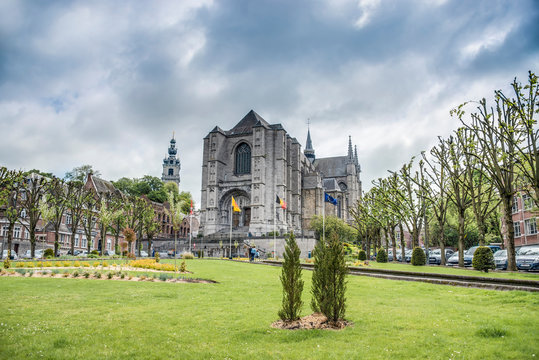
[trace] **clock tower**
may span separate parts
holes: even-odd
[[[163,161],[163,166],[162,181],[166,183],[167,182],[175,182],[179,187],[180,179],[180,170],[181,166],[179,158],[177,158],[177,154],[176,141],[173,133],[173,137],[170,141],[170,145],[168,149],[168,157],[165,157]]]

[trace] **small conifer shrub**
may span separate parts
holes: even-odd
[[[493,254],[490,248],[485,246],[481,246],[476,249],[473,258],[472,265],[474,269],[481,271],[487,272],[491,269],[495,269],[495,265],[494,261]]]
[[[380,263],[387,263],[388,261],[388,257],[386,252],[385,249],[381,248],[380,248],[377,253],[376,261]]]
[[[295,240],[295,236],[292,232],[286,241],[284,256],[284,261],[282,265],[282,272],[280,278],[283,289],[282,308],[279,310],[278,315],[283,321],[291,321],[299,319],[301,310],[303,303],[301,299],[304,283],[301,276],[300,250]]]
[[[45,250],[43,254],[44,258],[49,259],[54,257],[54,250],[52,248],[49,248],[45,249]]]
[[[158,264],[160,260],[160,257],[159,252],[155,251],[155,260]]]
[[[411,261],[412,265],[417,266],[422,266],[426,264],[426,255],[422,248],[418,247],[415,247],[412,252],[412,256]]]
[[[187,271],[187,267],[185,261],[182,261],[181,265],[180,263],[180,270],[179,268],[180,272],[182,272],[183,273]]]
[[[358,256],[358,260],[363,261],[365,261],[367,259],[365,250],[360,250]]]

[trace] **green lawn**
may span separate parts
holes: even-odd
[[[375,261],[369,261],[369,267],[379,269],[386,269],[404,271],[438,273],[472,276],[494,277],[499,278],[521,279],[534,280],[539,280],[539,272],[512,272],[495,270],[487,273],[478,271],[472,268],[462,268],[446,266],[428,265],[430,266],[414,266],[410,264],[396,263],[389,262],[387,263],[378,263]]]
[[[275,267],[217,260],[192,260],[187,262],[193,276],[217,280],[219,284],[179,284],[156,282],[128,282],[101,280],[0,277],[0,359],[273,359],[388,359],[518,359],[539,357],[539,346],[536,329],[539,318],[539,293],[503,292],[361,277],[349,277],[347,318],[356,324],[342,331],[315,330],[291,331],[271,329],[270,324],[274,321],[281,301],[280,269]],[[303,315],[309,314],[311,272],[304,271],[305,285]]]

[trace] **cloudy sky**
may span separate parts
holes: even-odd
[[[435,144],[438,136],[448,136],[458,123],[449,116],[450,109],[467,100],[491,97],[494,89],[507,89],[514,76],[525,82],[528,70],[539,72],[539,2],[532,0],[438,0],[408,1],[346,0],[200,1],[0,1],[0,165],[18,169],[36,168],[62,176],[73,167],[91,163],[107,180],[147,175],[161,176],[162,165],[173,130],[176,134],[182,166],[180,187],[200,199],[202,140],[215,125],[230,130],[251,108],[271,123],[279,123],[304,145],[309,118],[315,154],[320,157],[345,155],[349,134],[358,147],[364,186],[410,159]]]

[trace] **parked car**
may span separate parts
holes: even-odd
[[[397,261],[402,262],[403,260],[402,255],[402,251],[401,249],[397,249]],[[411,250],[405,249],[405,256],[406,258],[406,253]]]
[[[166,252],[157,252],[159,253],[159,257],[162,258],[168,258],[168,253]]]
[[[524,246],[519,249],[516,255],[516,265],[519,270],[539,270],[539,245],[533,245],[531,246]]]
[[[68,250],[67,255],[70,255],[77,256],[83,251],[76,249],[72,252],[74,253],[72,255],[71,250]]]
[[[441,249],[431,249],[429,253],[429,264],[433,264],[440,265],[441,263]],[[445,257],[446,261],[453,255],[454,251],[451,249],[445,249]]]
[[[31,256],[31,250],[27,250],[22,257],[26,259],[37,258],[42,258],[43,256],[43,250],[41,249],[36,249],[34,253],[34,257]]]
[[[11,252],[10,260],[18,260],[18,256],[17,254],[13,249]],[[2,259],[6,259],[8,255],[8,250],[3,250],[2,255]]]
[[[141,256],[142,257],[148,257],[148,253],[145,251],[141,250],[140,254]]]
[[[88,256],[88,252],[86,251],[81,251],[75,256],[80,257],[86,257]]]
[[[113,250],[105,250],[104,255],[107,256],[111,256],[115,255],[115,251]]]
[[[507,250],[498,250],[494,255],[494,260],[496,268],[496,269],[505,270],[507,269]]]
[[[472,266],[473,258],[473,256],[475,252],[479,246],[473,246],[464,252],[464,266]],[[448,260],[446,264],[448,266],[458,266],[459,262],[459,258],[458,251],[456,251]],[[501,250],[501,246],[491,245],[487,245],[491,250],[494,253],[499,250]]]
[[[411,259],[413,250],[409,249],[411,250],[406,250],[405,255],[405,261],[409,263],[410,261],[411,263]]]

